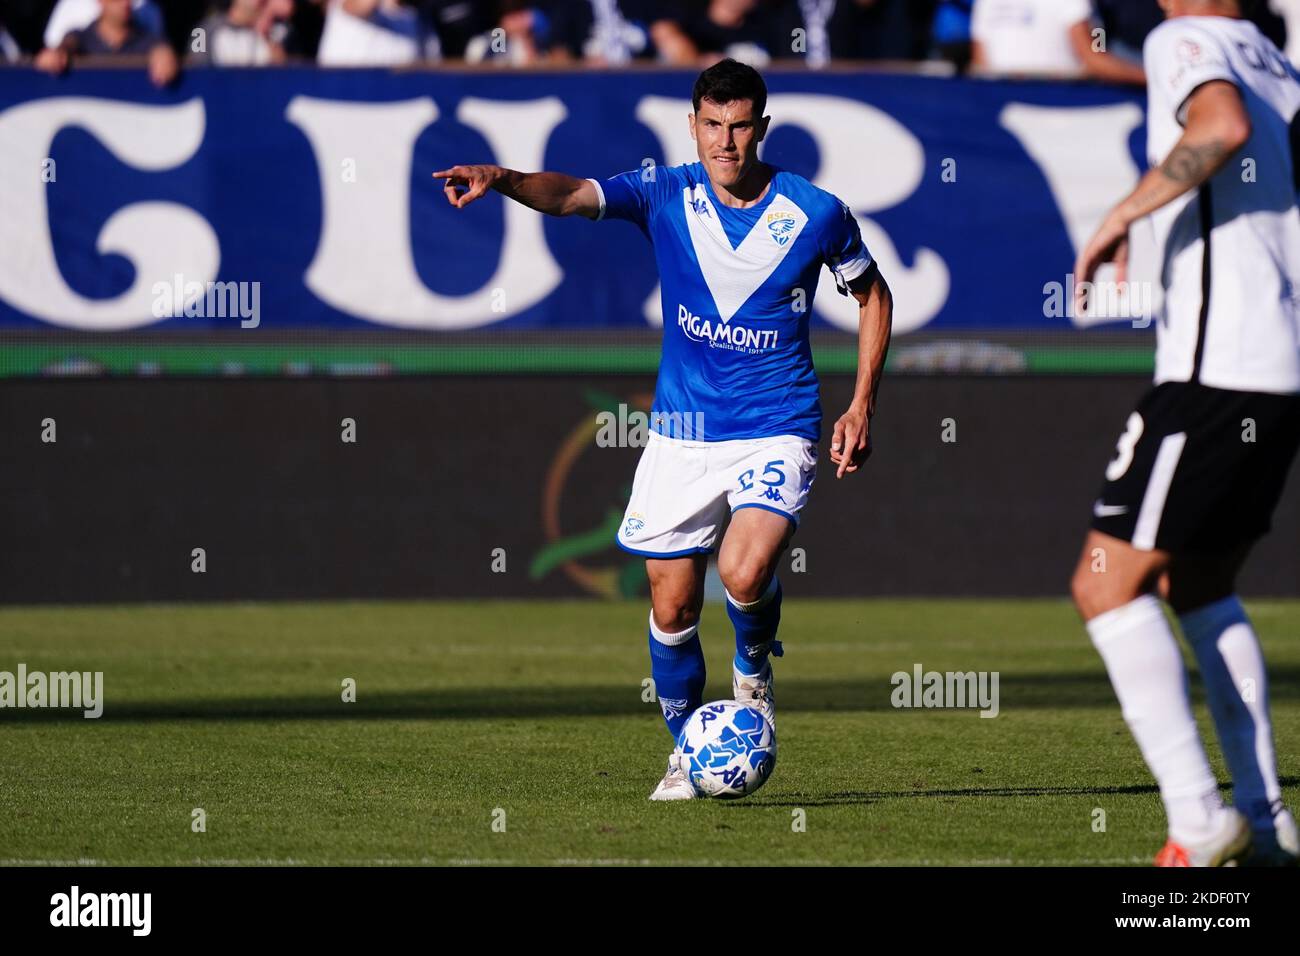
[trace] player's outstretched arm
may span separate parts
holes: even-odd
[[[452,205],[459,209],[479,198],[491,189],[545,214],[557,216],[581,215],[592,220],[599,216],[599,197],[595,186],[589,181],[557,172],[524,173],[489,164],[460,165],[432,173],[433,177],[445,180],[444,193]]]
[[[1197,88],[1187,100],[1187,119],[1183,135],[1165,160],[1146,174],[1132,193],[1113,209],[1089,243],[1080,252],[1075,268],[1077,306],[1081,306],[1089,284],[1102,263],[1115,262],[1120,269],[1116,280],[1123,283],[1127,277],[1128,232],[1132,223],[1205,183],[1250,139],[1252,124],[1237,87],[1228,81],[1213,80]]]
[[[880,274],[877,264],[873,262],[863,274],[849,283],[849,290],[859,305],[859,342],[857,376],[854,395],[848,409],[836,422],[830,450],[831,461],[838,466],[836,478],[855,472],[871,453],[869,425],[876,409],[876,401],[891,336],[893,304],[892,293]]]

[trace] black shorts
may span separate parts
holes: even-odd
[[[1191,382],[1166,382],[1148,391],[1130,416],[1093,512],[1092,528],[1146,550],[1157,549],[1177,553],[1215,553],[1254,541],[1270,529],[1272,516],[1300,444],[1300,397],[1218,389]]]

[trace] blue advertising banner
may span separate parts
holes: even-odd
[[[141,70],[76,71],[60,79],[21,69],[0,70],[0,330],[334,330],[643,329],[661,324],[654,258],[646,237],[628,223],[543,216],[495,193],[459,211],[449,205],[431,171],[482,162],[596,178],[697,161],[687,125],[693,74],[671,72],[575,73],[329,71],[286,68],[187,72],[174,89],[154,90]],[[772,73],[768,77],[772,126],[759,157],[811,179],[849,204],[897,300],[896,330],[1065,330],[1096,321],[1069,315],[1067,289],[1076,247],[1139,174],[1144,133],[1141,92],[1084,85],[997,82],[909,75]],[[857,312],[824,269],[814,305],[814,326],[853,330]]]

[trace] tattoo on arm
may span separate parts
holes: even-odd
[[[1194,146],[1186,145],[1178,145],[1160,167],[1163,174],[1173,182],[1181,184],[1202,182],[1206,178],[1219,166],[1230,152],[1222,141],[1215,140],[1208,143]]]

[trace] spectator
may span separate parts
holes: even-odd
[[[380,66],[408,64],[422,60],[440,60],[441,52],[436,33],[431,28],[428,20],[415,5],[398,0],[330,0],[316,61],[322,66]]]
[[[769,63],[775,52],[789,49],[789,38],[780,35],[774,11],[764,8],[758,0],[703,0],[702,7],[693,4],[683,15],[682,30],[702,56],[700,65],[707,67],[725,58],[731,58],[754,67],[761,67]]]
[[[475,24],[483,27],[465,41],[464,58],[469,64],[495,60],[521,65],[537,61],[545,44],[538,38],[545,35],[549,20],[546,13],[526,6],[526,0],[497,0],[475,5],[478,15],[474,17]]]
[[[927,44],[925,38],[933,12],[933,3],[925,0],[830,0],[788,0],[773,5],[772,14],[777,26],[771,46],[776,57],[797,56],[813,67],[824,67],[834,60],[911,60],[923,58]],[[796,47],[793,42],[795,28],[801,30],[802,48]]]
[[[972,17],[973,65],[983,71],[1013,74],[1063,74],[1084,75],[1109,81],[1139,84],[1146,82],[1141,66],[1095,48],[1089,0],[976,0]]]
[[[139,55],[147,57],[148,76],[156,86],[165,86],[175,78],[179,71],[178,62],[174,51],[160,35],[147,29],[133,14],[131,0],[99,0],[100,16],[84,28],[67,33],[58,46],[46,48],[37,55],[34,64],[37,68],[55,75],[65,72],[74,56],[95,56]]]
[[[496,24],[497,14],[494,4],[473,0],[422,0],[421,9],[436,30],[439,40],[442,56],[448,59],[465,59],[468,45],[475,37],[486,33]]]
[[[1143,46],[1147,35],[1165,19],[1158,0],[1093,0],[1096,14],[1104,31],[1107,51],[1141,63]]]
[[[964,72],[970,65],[972,53],[971,23],[974,0],[940,0],[933,20],[931,36],[933,53],[939,58],[952,63],[960,72]]]
[[[593,65],[625,65],[635,59],[652,59],[680,65],[694,64],[696,50],[679,25],[673,5],[653,0],[557,0],[552,9],[549,35],[550,59],[561,62],[580,58]]]
[[[286,57],[284,43],[288,30],[287,21],[293,11],[293,0],[225,0],[199,24],[201,49],[191,48],[189,61],[218,66],[260,66],[284,62]]]
[[[66,36],[72,31],[86,29],[100,14],[99,0],[57,0],[47,22],[44,35],[44,45],[48,48],[58,48]],[[133,15],[145,31],[160,37],[164,36],[164,24],[160,10],[152,0],[132,0],[131,4]]]
[[[293,8],[287,25],[288,29],[283,44],[287,58],[311,61],[316,60],[325,20],[325,5],[328,0],[293,0]]]

